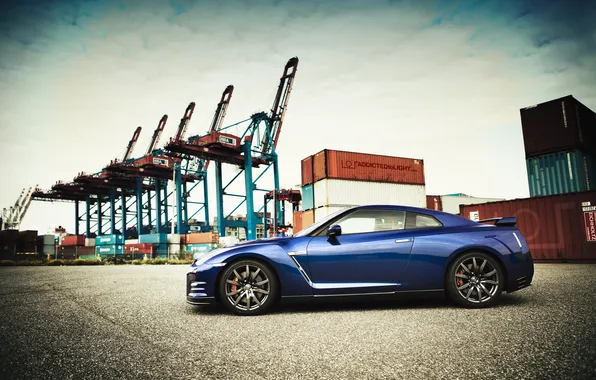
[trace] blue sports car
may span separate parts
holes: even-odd
[[[187,274],[186,302],[196,305],[210,304],[218,301],[231,311],[241,315],[263,314],[281,299],[310,299],[320,297],[395,295],[404,292],[446,292],[449,298],[461,306],[474,308],[491,306],[497,303],[503,291],[512,292],[530,285],[534,271],[533,260],[527,243],[515,225],[516,217],[498,218],[477,222],[452,214],[414,207],[371,205],[349,208],[335,213],[290,237],[265,239],[245,242],[214,250],[194,262]]]

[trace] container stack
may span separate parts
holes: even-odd
[[[520,110],[526,159],[530,197],[572,193],[596,189],[596,114],[572,96],[568,96],[525,108]]]
[[[166,258],[168,254],[168,235],[164,233],[156,234],[149,234],[139,235],[139,244],[150,244],[153,246],[152,250],[152,254],[154,258]]]
[[[0,260],[11,260],[15,258],[17,250],[18,230],[9,229],[0,231]]]
[[[301,162],[302,176],[302,215],[294,215],[294,233],[297,225],[304,229],[323,217],[340,210],[357,205],[377,204],[400,205],[422,207],[426,207],[426,198],[424,168],[423,160],[388,156],[331,150],[324,150],[314,155],[306,158]]]
[[[17,238],[17,245],[16,250],[17,254],[28,255],[33,255],[37,254],[37,231],[29,230],[24,231],[19,231]]]
[[[95,255],[101,258],[114,257],[124,257],[124,242],[122,234],[114,235],[109,235],[97,236],[95,240]]]
[[[193,254],[193,258],[197,258],[216,248],[219,241],[219,234],[216,232],[205,232],[201,233],[193,233],[181,236],[181,249],[186,252]]]
[[[45,235],[41,235],[37,237],[37,250],[38,254],[42,257],[47,259],[55,257],[56,250],[55,243],[55,235],[51,234],[47,234]]]

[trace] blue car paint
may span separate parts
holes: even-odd
[[[218,275],[232,262],[245,259],[256,259],[267,263],[274,271],[280,283],[282,298],[358,294],[393,293],[403,291],[442,291],[445,286],[445,277],[450,263],[460,253],[474,250],[487,252],[497,258],[503,265],[507,278],[504,290],[511,292],[530,284],[533,277],[533,262],[527,243],[517,228],[485,225],[455,215],[433,210],[412,207],[379,205],[375,206],[361,206],[357,208],[372,208],[414,212],[432,215],[442,223],[443,227],[436,227],[338,236],[335,240],[325,237],[297,236],[290,238],[261,239],[237,244],[210,252],[203,260],[193,264],[189,272],[189,280],[205,282],[197,296],[189,296],[187,285],[187,301],[191,303],[214,301]],[[352,211],[356,208],[352,208],[326,221],[322,226]]]

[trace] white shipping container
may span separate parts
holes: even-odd
[[[85,241],[85,246],[88,247],[94,247],[96,244],[96,238],[86,238]]]
[[[126,241],[125,239],[125,244],[139,244],[139,240],[137,239],[127,239]]]
[[[459,207],[460,205],[479,204],[492,202],[502,201],[506,199],[500,198],[479,198],[468,196],[451,196],[447,195],[445,196],[441,196],[442,211],[449,213],[455,214],[459,214],[460,210]]]
[[[180,244],[180,235],[178,234],[168,234],[167,237],[167,243],[170,244]]]
[[[43,245],[54,245],[55,243],[55,238],[56,236],[52,234],[45,234],[47,235],[43,235]]]
[[[314,211],[314,221],[317,222],[326,217],[338,211],[347,209],[348,208],[353,206],[343,205],[341,206],[325,206],[317,208]]]
[[[55,247],[53,244],[49,245],[44,244],[42,251],[43,254],[46,255],[54,255],[55,253]]]
[[[401,184],[330,179],[324,179],[314,183],[314,194],[315,208],[332,205],[361,205],[376,204],[399,205],[419,207],[426,207],[426,190],[424,185]]]
[[[179,244],[168,244],[168,253],[171,254],[179,253],[181,250],[181,245]]]

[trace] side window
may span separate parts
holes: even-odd
[[[362,209],[356,211],[333,223],[341,226],[342,230],[342,235],[351,234],[365,233],[389,231],[402,230],[405,228],[406,211],[386,210]]]
[[[434,217],[430,215],[411,212],[407,212],[407,229],[411,229],[430,228],[442,227],[442,224]]]

